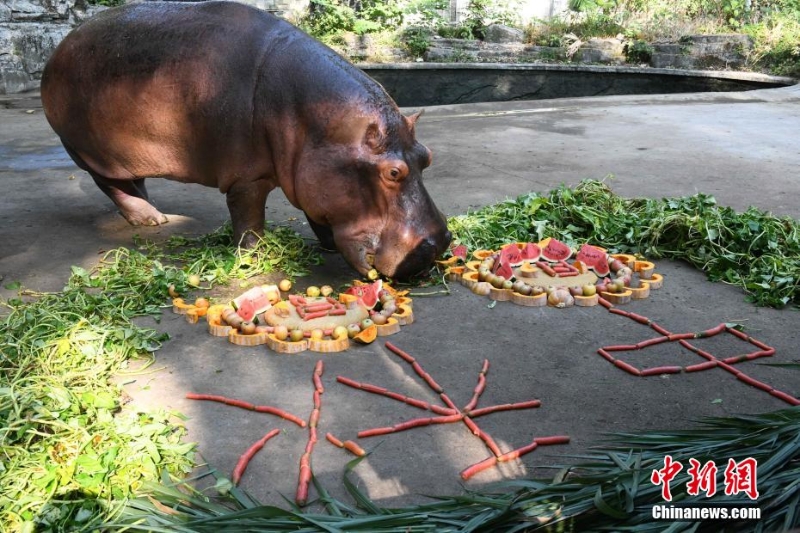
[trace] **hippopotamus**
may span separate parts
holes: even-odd
[[[252,246],[264,229],[266,196],[279,186],[291,204],[303,211],[323,247],[338,249],[349,264],[363,275],[374,269],[387,277],[406,278],[427,269],[452,240],[443,214],[437,208],[422,183],[421,172],[431,164],[432,152],[416,140],[415,127],[419,114],[404,116],[383,87],[330,49],[283,20],[263,11],[233,2],[211,1],[198,3],[168,2],[135,3],[105,10],[69,33],[50,57],[42,75],[41,94],[45,114],[69,155],[81,169],[86,170],[131,225],[159,225],[168,219],[149,202],[144,179],[158,177],[215,187],[225,194],[236,242],[241,246]]]

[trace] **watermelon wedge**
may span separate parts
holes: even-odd
[[[462,245],[457,246],[452,249],[452,254],[454,257],[458,257],[466,261],[468,251],[466,245],[462,244]]]
[[[257,315],[266,311],[272,306],[267,293],[272,290],[279,294],[276,286],[260,286],[252,288],[233,300],[231,304],[241,318],[246,321],[253,321]]]
[[[382,280],[378,280],[371,284],[361,285],[357,285],[349,288],[345,293],[353,295],[358,298],[360,303],[368,309],[373,309],[377,304],[379,300],[379,294],[382,289]]]
[[[521,264],[523,260],[519,247],[515,244],[509,244],[502,248],[500,254],[500,261],[505,264],[509,266],[516,266]]]
[[[579,251],[576,257],[576,261],[580,261],[589,268],[595,271],[597,275],[602,277],[608,275],[610,271],[606,252],[594,246],[588,244],[584,244]]]
[[[569,246],[562,242],[552,238],[546,238],[538,244],[541,249],[541,257],[550,262],[556,262],[568,259],[572,255],[572,251]]]
[[[529,242],[525,246],[521,251],[521,258],[525,261],[534,262],[540,259],[541,255],[541,249],[537,244]]]

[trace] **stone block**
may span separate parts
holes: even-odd
[[[522,43],[524,40],[524,34],[521,30],[500,24],[493,24],[486,27],[484,41],[488,43]]]

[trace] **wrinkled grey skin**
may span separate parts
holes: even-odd
[[[181,3],[147,2],[106,10],[71,33],[54,52],[43,73],[42,94],[45,115],[74,160],[114,202],[130,224],[154,225],[167,220],[148,200],[144,178],[159,177],[216,187],[226,196],[237,242],[248,247],[263,230],[266,195],[280,186],[291,203],[304,212],[324,246],[338,248],[350,264],[363,275],[373,267],[386,276],[404,278],[427,269],[451,242],[445,218],[435,206],[421,182],[421,171],[431,163],[431,151],[415,140],[415,116],[405,118],[381,86],[324,46],[287,23],[259,10],[230,2]]]

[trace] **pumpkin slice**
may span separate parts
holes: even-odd
[[[660,289],[663,285],[663,276],[657,273],[652,273],[651,278],[647,279],[647,282],[651,290],[656,290]]]
[[[409,325],[414,322],[414,316],[412,308],[410,306],[403,304],[399,304],[395,313],[391,316],[396,319],[397,319],[401,326]]]
[[[573,295],[575,306],[587,307],[596,306],[599,302],[599,295],[595,294],[591,296]]]
[[[348,337],[336,339],[308,339],[308,349],[315,352],[324,353],[332,353],[344,351],[348,349],[350,344]]]
[[[464,274],[461,278],[461,284],[465,286],[470,289],[479,282],[478,275],[480,274],[476,271],[472,271]]]
[[[481,249],[483,250],[478,250],[474,251],[472,255],[474,259],[480,262],[493,255],[494,252],[491,250],[487,250]]]
[[[386,323],[381,325],[373,324],[373,326],[377,328],[377,336],[387,336],[392,335],[399,332],[401,327],[399,321],[393,317],[389,317]]]
[[[232,329],[228,335],[228,339],[231,343],[242,346],[255,346],[267,343],[268,333],[258,333],[247,335],[240,334],[236,329]]]
[[[626,304],[630,302],[632,296],[632,292],[628,289],[620,293],[612,293],[604,291],[600,294],[604,299],[610,302],[615,305],[622,305]]]
[[[538,295],[524,295],[517,293],[513,293],[511,297],[512,302],[518,305],[533,307],[539,307],[547,305],[547,293],[542,293]]]
[[[205,309],[202,309],[194,307],[189,309],[188,309],[184,315],[187,322],[191,324],[195,324],[199,322],[200,314],[201,310],[205,315]]]
[[[628,288],[627,290],[631,292],[631,299],[645,299],[649,297],[650,291],[650,284],[645,281],[640,281],[640,288]]]
[[[177,314],[185,315],[189,309],[193,309],[196,307],[192,304],[187,304],[183,298],[174,298],[172,301],[173,308],[173,312]]]
[[[370,344],[377,338],[378,334],[378,326],[373,324],[374,325],[369,326],[353,337],[353,341],[354,340],[362,344]]]
[[[508,301],[512,299],[513,290],[507,289],[500,289],[493,287],[490,288],[489,297],[490,299],[498,301]]]
[[[267,339],[266,344],[272,350],[279,353],[290,354],[300,353],[308,349],[308,341],[304,339],[300,341],[286,341],[277,339],[274,334],[266,334]]]
[[[634,266],[634,271],[640,274],[639,275],[640,279],[650,279],[653,274],[655,266],[654,263],[647,261],[635,261]]]

